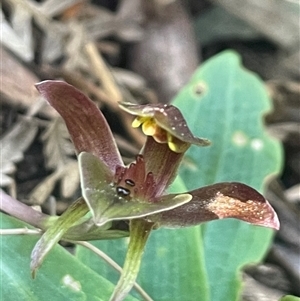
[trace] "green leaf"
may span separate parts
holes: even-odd
[[[212,144],[209,148],[203,148],[191,147],[185,158],[185,162],[182,166],[180,174],[189,189],[195,189],[201,186],[223,181],[239,181],[252,186],[261,191],[266,178],[277,173],[281,166],[281,149],[279,143],[268,135],[263,124],[263,116],[271,110],[269,99],[262,81],[254,74],[242,68],[239,57],[235,53],[227,51],[209,60],[198,69],[188,85],[181,91],[174,101],[174,105],[180,108],[194,134],[199,135],[203,134],[211,140]]]
[[[211,300],[224,300],[224,296],[226,296],[225,300],[237,300],[237,296],[241,293],[242,283],[242,279],[239,270],[244,266],[248,264],[252,264],[260,261],[264,256],[269,247],[272,236],[271,230],[266,228],[257,228],[237,220],[224,220],[216,222],[214,221],[202,227],[203,233],[205,254],[207,271],[209,279],[211,296]]]
[[[30,275],[30,252],[39,238],[31,235],[6,235],[0,237],[0,249],[1,257],[0,282],[1,300],[44,301],[48,300],[63,301],[67,300],[78,301],[107,301],[113,290],[113,287],[111,283],[84,265],[71,254],[58,245],[54,247],[45,261],[36,279],[33,280]],[[4,214],[0,212],[0,229],[23,228],[30,226]],[[126,300],[131,301],[137,300],[129,296]]]
[[[194,301],[196,296],[201,296],[201,301],[205,301],[209,300],[207,295],[208,285],[204,268],[204,263],[203,248],[201,238],[201,233],[199,227],[192,227],[183,229],[173,230],[160,229],[152,231],[146,247],[137,281],[142,287],[153,299],[162,301],[177,300]],[[115,284],[120,276],[109,266],[87,250],[79,246],[75,255],[84,263]],[[128,239],[120,239],[112,241],[101,241],[93,242],[93,244],[113,258],[118,264],[122,266],[124,261],[126,250],[128,246]],[[178,177],[172,187],[173,191],[182,191],[186,190],[182,182]]]
[[[295,296],[289,295],[287,295],[283,297],[278,301],[300,301],[300,298]]]
[[[190,301],[199,300],[204,301],[208,300],[208,286],[206,274],[204,268],[204,258],[201,234],[199,227],[192,227],[174,230],[162,229],[153,232],[145,251],[144,259],[138,280],[138,283],[152,296],[154,300],[166,301],[173,300],[181,300]]]
[[[203,266],[203,259],[201,237],[201,233],[199,227],[192,227],[175,230],[161,229],[153,231],[146,246],[144,255],[142,260],[141,267],[137,281],[146,292],[155,300],[163,301],[176,300],[194,301],[196,296],[201,296],[201,300],[205,301],[209,300],[207,295],[208,287],[205,272]],[[99,261],[99,258],[81,246],[78,246],[76,255],[84,263],[100,274],[114,283],[116,283],[120,275],[104,262]],[[123,266],[127,245],[128,247],[128,239],[118,239],[120,240],[102,241],[93,242],[94,245],[106,253],[116,261],[119,265]],[[131,293],[137,297],[137,294]]]
[[[255,75],[241,67],[239,58],[234,52],[226,51],[203,64],[196,72],[189,83],[179,94],[174,101],[174,105],[180,108],[194,134],[198,136],[205,136],[212,142],[212,146],[208,148],[201,148],[191,147],[187,153],[179,174],[189,190],[222,181],[239,181],[262,191],[266,180],[280,171],[282,156],[280,144],[268,135],[263,125],[263,116],[272,108],[262,81]],[[216,301],[223,300],[237,300],[240,290],[241,282],[238,271],[243,265],[260,261],[270,246],[273,232],[271,230],[253,226],[234,220],[225,220],[208,223],[202,226],[204,238],[206,265],[210,286],[210,300]]]

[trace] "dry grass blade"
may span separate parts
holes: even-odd
[[[20,106],[25,107],[31,106],[38,93],[34,88],[34,84],[40,80],[30,71],[26,68],[18,61],[7,51],[2,47],[0,47],[1,59],[0,69],[1,75],[1,83],[0,87],[1,93],[5,95],[4,100],[8,97],[10,104],[22,105]],[[12,70],[14,70],[13,77],[12,74]]]
[[[58,169],[49,176],[47,177],[35,187],[35,189],[30,193],[29,198],[31,203],[40,205],[43,204],[50,195],[54,188],[57,182],[60,180],[62,181],[61,192],[64,197],[71,197],[74,193],[77,188],[78,188],[80,179],[79,178],[79,172],[77,166],[77,161],[71,159],[66,165]]]
[[[1,43],[22,59],[22,60],[26,61],[30,61],[33,59],[34,55],[32,44],[31,19],[31,17],[27,10],[23,10],[18,6],[14,6],[11,18],[11,24],[6,20],[1,10],[0,14],[1,22]]]
[[[90,64],[93,69],[92,70],[97,78],[98,78],[102,85],[104,90],[111,99],[112,103],[112,107],[116,109],[117,107],[117,103],[121,101],[122,99],[122,95],[114,79],[110,70],[109,69],[106,65],[101,55],[98,51],[94,43],[88,43],[85,48]]]
[[[16,15],[15,19],[18,24],[18,28],[22,28],[23,32],[26,27],[25,33],[26,41],[20,40],[7,46],[10,50],[26,61],[32,61],[34,57],[33,55],[34,51],[33,47],[34,47],[33,43],[29,42],[29,38],[33,33],[32,22],[32,18],[44,33],[46,37],[46,45],[43,49],[42,58],[52,61],[60,57],[63,51],[66,37],[69,29],[60,22],[52,20],[42,9],[42,7],[34,1],[30,0],[26,1],[20,0],[6,0],[7,4],[14,10],[18,11],[23,15]],[[18,36],[13,27],[9,23],[5,27],[9,26],[10,30],[9,32],[14,34],[17,38]],[[27,46],[25,53],[24,49],[21,51],[15,49],[15,45],[22,46]],[[6,41],[12,39],[7,35]],[[28,16],[27,19],[22,16]]]
[[[38,128],[36,123],[33,119],[29,118],[24,118],[14,125],[14,126],[0,141],[1,148],[0,165],[0,186],[7,186],[13,184],[13,179],[8,176],[15,171],[15,163],[19,162],[23,159],[24,155],[24,151],[29,147],[36,135]]]
[[[297,42],[299,46],[299,4],[285,1],[277,1],[275,6],[275,1],[262,1],[244,0],[242,6],[239,0],[229,0],[225,1],[219,0],[211,0],[211,2],[224,7],[228,11],[247,22],[256,29],[282,47],[289,48],[297,47]]]
[[[284,193],[286,198],[287,198],[289,202],[294,203],[300,202],[300,183],[299,183],[295,185],[286,190],[285,191]]]
[[[70,161],[70,155],[74,155],[74,147],[69,139],[69,135],[66,127],[62,119],[60,117],[55,119],[51,122],[46,130],[42,136],[42,140],[44,143],[44,153],[46,160],[46,167],[56,169],[64,166],[68,162]]]
[[[41,13],[42,13],[48,16],[48,17],[52,17],[62,13],[66,10],[70,8],[79,3],[83,3],[85,1],[83,0],[63,0],[65,1],[57,0],[48,0],[41,3],[40,8]]]

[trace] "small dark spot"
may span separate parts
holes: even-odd
[[[120,196],[121,196],[125,197],[130,195],[130,190],[126,188],[119,186],[117,186],[116,189],[117,194]]]
[[[194,87],[193,89],[194,93],[198,96],[200,96],[205,92],[206,88],[204,84],[202,83],[197,83]]]
[[[130,186],[133,187],[135,186],[135,182],[133,180],[129,179],[125,179],[125,183]]]

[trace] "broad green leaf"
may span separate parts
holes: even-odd
[[[300,301],[300,298],[295,296],[289,295],[287,295],[283,297],[278,301]]]
[[[0,237],[0,251],[1,255],[0,284],[1,300],[10,301],[20,300],[25,301],[45,301],[49,300],[62,301],[70,300],[75,301],[107,301],[113,290],[113,285],[108,281],[83,264],[71,254],[58,245],[51,251],[40,270],[35,280],[32,280],[30,273],[30,253],[38,239],[38,237],[30,235],[6,235]],[[23,228],[30,226],[4,214],[0,212],[0,229]],[[131,301],[137,300],[129,296],[126,300]]]
[[[279,172],[281,164],[281,149],[279,143],[268,135],[263,125],[263,116],[271,109],[269,100],[262,81],[254,74],[244,69],[240,64],[240,59],[234,52],[226,51],[204,63],[196,72],[189,83],[178,95],[173,104],[180,108],[194,135],[207,137],[213,144],[208,148],[201,148],[191,147],[187,153],[179,174],[189,190],[222,181],[239,181],[262,191],[264,184],[269,177]],[[210,286],[210,300],[214,301],[225,300],[237,300],[241,283],[238,271],[243,265],[261,261],[271,242],[273,232],[268,229],[253,226],[234,220],[225,220],[208,223],[202,226],[204,237],[204,242],[206,265]]]
[[[200,229],[197,226],[183,229],[173,230],[160,229],[152,231],[148,242],[145,249],[145,253],[141,265],[141,269],[137,281],[142,287],[153,299],[162,301],[177,300],[193,301],[200,295],[202,301],[208,300],[207,292],[208,286],[204,269],[204,260]],[[103,276],[115,283],[116,283],[120,275],[104,262],[101,262],[96,256],[80,246],[78,246],[76,255],[84,263]],[[101,241],[93,242],[93,244],[113,258],[121,267],[123,264],[129,239],[120,239],[112,241]],[[172,187],[172,192],[182,191],[186,190],[183,183],[178,176]]]
[[[115,270],[110,266],[105,261],[100,259],[97,255],[93,253],[88,249],[78,245],[76,248],[75,256],[80,260],[87,266],[89,267],[100,275],[108,279],[113,283],[116,284],[121,274]],[[89,242],[104,252],[114,260],[118,264],[122,267],[124,262],[127,248],[129,242],[129,238],[121,238],[117,240],[112,240],[106,241],[102,240],[94,241]],[[142,265],[144,264],[142,260]]]
[[[207,272],[209,277],[211,301],[215,300],[218,301],[224,300],[224,296],[226,296],[225,300],[238,300],[237,296],[241,293],[242,283],[242,279],[239,270],[245,265],[259,262],[264,256],[269,247],[272,236],[270,229],[257,227],[235,220],[223,220],[216,222],[215,221],[202,226]]]
[[[207,295],[208,287],[207,279],[204,268],[205,267],[202,240],[199,227],[190,227],[175,230],[165,229],[160,229],[152,233],[146,248],[144,259],[138,280],[138,283],[152,296],[154,300],[166,301],[173,300],[181,300],[190,301],[199,300],[204,301],[209,300]]]
[[[252,186],[261,191],[266,178],[279,172],[281,164],[281,149],[279,143],[268,135],[263,125],[263,116],[271,110],[270,103],[262,81],[254,74],[242,68],[239,57],[235,53],[227,51],[209,60],[198,69],[187,86],[177,95],[173,104],[180,108],[194,134],[198,136],[203,135],[212,141],[212,145],[207,148],[199,148],[192,146],[186,154],[180,174],[189,189],[195,189],[201,186],[223,181],[239,181]]]
[[[201,233],[199,227],[192,227],[177,230],[161,229],[152,231],[146,247],[137,281],[146,292],[155,300],[163,301],[178,300],[193,301],[200,296],[203,301],[209,300],[206,294],[208,286],[204,269],[204,258],[202,252]],[[120,275],[104,262],[100,262],[99,258],[81,246],[78,246],[76,255],[85,264],[116,284]],[[92,243],[111,257],[121,266],[123,265],[129,239],[120,239],[119,240],[103,241],[97,241]],[[132,293],[137,298],[138,294]]]

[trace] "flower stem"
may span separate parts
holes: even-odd
[[[128,249],[122,273],[118,283],[109,301],[122,301],[130,291],[133,285],[138,274],[144,249],[146,243],[152,228],[153,224],[146,221],[142,219],[134,219],[130,221],[130,240]]]

